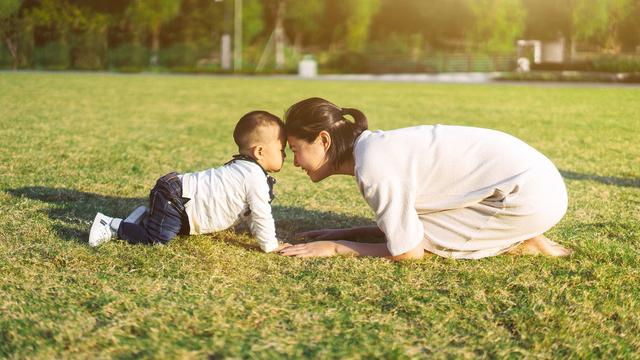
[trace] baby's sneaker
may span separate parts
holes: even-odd
[[[94,247],[99,245],[110,240],[116,236],[110,225],[113,218],[107,216],[103,214],[98,212],[95,217],[90,231],[89,240],[89,244]]]

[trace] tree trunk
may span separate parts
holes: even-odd
[[[6,44],[11,54],[13,61],[13,70],[17,70],[18,64],[17,44],[14,44],[8,36],[6,39]]]
[[[153,67],[154,66],[158,65],[159,39],[160,35],[160,25],[155,25],[152,29],[152,43],[151,56],[150,63]]]
[[[302,49],[303,33],[300,31],[296,32],[293,47],[295,56],[297,57],[301,56]]]
[[[283,23],[285,12],[285,6],[284,2],[280,2],[277,13],[274,32],[275,52],[276,69],[283,69],[285,65],[285,56],[284,52],[285,44],[285,32],[284,28]]]

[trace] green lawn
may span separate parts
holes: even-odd
[[[188,76],[22,73],[1,72],[0,87],[0,358],[172,358],[179,357],[212,358],[398,358],[433,357],[638,358],[640,349],[640,88],[500,85],[472,85],[302,81],[278,79]],[[191,171],[222,165],[235,151],[231,134],[237,118],[253,109],[263,109],[282,115],[288,105],[308,96],[323,96],[345,107],[358,107],[368,115],[371,129],[388,129],[427,123],[460,124],[498,129],[514,134],[548,155],[564,174],[570,197],[569,212],[549,236],[576,251],[569,259],[502,256],[475,261],[456,261],[433,257],[399,264],[372,258],[295,259],[260,253],[251,237],[227,231],[212,235],[176,238],[169,246],[132,246],[117,240],[95,249],[87,245],[88,231],[96,211],[123,217],[137,205],[142,204],[157,177],[172,170]],[[300,230],[371,223],[371,212],[360,196],[352,177],[335,177],[313,185],[302,171],[293,168],[290,157],[279,175],[274,210],[279,234],[285,239]]]

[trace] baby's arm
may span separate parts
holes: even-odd
[[[246,184],[247,203],[251,211],[249,222],[249,227],[251,232],[256,238],[261,248],[265,252],[272,252],[281,249],[276,237],[275,222],[272,213],[271,206],[269,202],[269,189],[265,179],[254,176],[253,178],[247,179]]]

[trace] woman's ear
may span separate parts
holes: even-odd
[[[326,131],[324,130],[319,133],[318,138],[323,146],[324,150],[326,151],[330,148],[331,144],[331,137],[329,133]]]

